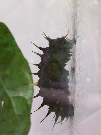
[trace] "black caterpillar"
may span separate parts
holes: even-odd
[[[60,38],[54,39],[52,39],[49,37],[43,32],[45,37],[44,38],[48,40],[50,46],[45,48],[39,47],[33,43],[36,47],[43,51],[43,55],[39,54],[35,52],[35,53],[41,57],[41,61],[39,64],[35,64],[40,70],[39,69],[38,73],[34,73],[34,74],[39,76],[40,79],[39,79],[38,83],[30,84],[27,85],[32,86],[38,86],[40,89],[39,93],[35,96],[29,99],[31,99],[39,96],[43,97],[43,102],[39,108],[36,111],[38,110],[45,105],[48,105],[49,107],[48,113],[47,114],[43,120],[40,123],[52,112],[55,112],[55,116],[54,114],[55,120],[54,125],[55,125],[57,121],[59,116],[61,116],[61,121],[57,123],[63,122],[64,118],[68,119],[69,117],[72,118],[73,118],[74,114],[74,108],[72,104],[70,102],[68,96],[70,95],[69,86],[69,79],[67,78],[69,75],[69,71],[68,71],[63,67],[65,67],[67,62],[70,60],[70,56],[72,56],[72,54],[71,50],[74,44],[76,44],[76,39],[70,40],[71,39],[67,39],[67,35]]]

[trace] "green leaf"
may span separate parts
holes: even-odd
[[[30,113],[32,102],[32,100],[28,100],[30,101],[28,102],[25,101],[31,97],[32,97],[33,93],[33,88],[31,87],[26,86],[23,84],[33,83],[31,75],[29,74],[30,70],[28,63],[21,52],[16,43],[14,38],[11,33],[7,27],[4,23],[0,22],[0,135],[28,135],[28,134],[30,127]]]

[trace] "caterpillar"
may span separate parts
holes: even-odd
[[[69,88],[69,81],[68,77],[69,75],[69,71],[68,71],[64,68],[72,55],[71,49],[72,49],[74,44],[76,44],[76,39],[71,39],[73,40],[68,39],[67,36],[68,34],[65,36],[60,37],[62,38],[52,39],[43,32],[44,36],[44,37],[49,43],[49,47],[44,48],[40,47],[33,43],[36,47],[43,51],[43,54],[41,54],[34,52],[35,53],[41,57],[41,62],[38,64],[32,64],[38,66],[39,69],[38,73],[33,73],[31,74],[38,75],[39,79],[38,83],[28,84],[30,86],[38,86],[40,89],[39,93],[35,96],[29,99],[35,98],[39,96],[43,97],[43,102],[39,108],[36,111],[38,110],[45,105],[48,105],[49,107],[48,112],[41,122],[40,123],[52,112],[55,112],[54,118],[55,116],[55,121],[53,126],[54,128],[55,124],[62,122],[64,119],[64,118],[68,119],[69,117],[72,118],[73,118],[74,114],[74,106],[70,103],[69,98],[70,93]],[[61,119],[58,123],[57,121],[59,116],[61,116]],[[28,98],[27,102],[29,100]]]

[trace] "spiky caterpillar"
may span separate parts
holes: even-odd
[[[38,83],[30,84],[27,85],[31,86],[35,86],[37,85],[40,89],[39,93],[35,96],[33,98],[40,96],[43,97],[43,102],[39,108],[36,111],[38,110],[45,105],[48,105],[49,107],[48,113],[47,114],[43,120],[41,122],[52,112],[55,112],[55,120],[54,125],[55,125],[57,121],[59,116],[61,116],[61,122],[66,118],[73,117],[74,115],[74,108],[72,104],[70,102],[68,96],[70,95],[69,88],[69,79],[67,78],[69,75],[69,71],[68,71],[63,67],[65,67],[67,62],[70,60],[70,56],[72,56],[72,54],[71,50],[74,44],[76,44],[76,39],[71,40],[66,38],[68,34],[67,35],[60,38],[55,39],[51,39],[51,38],[46,36],[44,32],[45,37],[48,41],[50,46],[45,48],[39,47],[33,43],[36,47],[43,51],[43,55],[39,54],[35,52],[35,53],[41,57],[41,62],[38,64],[36,64],[40,70],[39,69],[38,73],[34,73],[36,76],[36,74],[38,75],[40,79],[39,79]],[[30,99],[32,99],[31,97]]]

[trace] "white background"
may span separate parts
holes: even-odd
[[[100,27],[101,21],[101,10],[100,8],[101,2],[96,0],[83,0],[79,2],[78,11],[78,23],[77,27],[78,31],[78,36],[79,36],[77,44],[77,85],[75,101],[76,102],[75,115],[75,119],[73,129],[74,135],[101,135],[101,92],[100,88],[101,76],[100,78],[101,70],[100,68],[101,66],[100,60],[101,56],[100,52],[101,48],[100,46],[101,25]],[[42,35],[42,31],[52,38],[60,37],[67,34],[69,28],[70,29],[69,38],[72,38],[72,19],[73,5],[72,0],[61,0],[63,1],[55,0],[20,0],[0,0],[0,22],[4,22],[8,27],[14,36],[18,45],[29,63],[40,63],[40,57],[36,55],[31,52],[32,50],[38,52],[39,50],[35,48],[31,42],[33,42],[40,46],[48,46],[48,42],[44,39]],[[31,127],[29,135],[69,135],[71,134],[69,121],[67,122],[64,121],[62,125],[61,124],[57,124],[52,132],[52,128],[54,121],[53,117],[54,113],[50,114],[48,118],[44,122],[40,124],[40,122],[47,113],[47,105],[34,114],[34,112],[40,105],[42,101],[42,98],[38,98],[33,100],[31,120]],[[37,72],[38,69],[30,64],[30,66],[33,72]],[[35,94],[37,94],[39,89],[38,87],[35,87]],[[34,82],[38,81],[38,77],[34,77]]]

